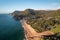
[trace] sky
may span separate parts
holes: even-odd
[[[16,10],[22,11],[29,8],[31,9],[40,10],[53,10],[60,9],[60,0],[0,0],[0,13],[10,13]]]

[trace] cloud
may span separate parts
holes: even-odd
[[[60,5],[59,3],[52,3],[52,5],[56,6]]]
[[[53,10],[57,10],[60,9],[60,6],[55,7],[57,8],[53,8]]]
[[[60,9],[60,3],[54,2],[56,3],[52,3],[53,8],[54,6],[53,10],[55,10]]]
[[[55,9],[60,9],[60,6],[59,6]]]

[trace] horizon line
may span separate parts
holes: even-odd
[[[0,12],[0,14],[3,13],[11,13],[15,11],[23,11],[27,9],[38,10],[43,10],[47,11],[51,10],[49,11],[53,10],[51,11],[55,10],[59,10],[60,8],[56,9],[37,9],[27,8],[23,10],[14,10],[10,12]]]

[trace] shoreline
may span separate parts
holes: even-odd
[[[21,22],[24,29],[26,40],[32,40],[33,37],[33,40],[39,40],[43,37],[42,36],[46,35],[44,36],[49,35],[53,35],[54,33],[50,31],[46,31],[39,33],[36,32],[30,25],[25,22],[27,21],[23,19],[19,22]]]
[[[33,37],[36,36],[38,33],[35,31],[35,29],[33,29],[29,24],[26,23],[26,21],[23,19],[23,20],[21,20],[22,26],[23,26],[25,33],[26,40],[39,40],[40,38],[37,38],[37,37],[34,38]],[[33,39],[32,38],[33,38]]]

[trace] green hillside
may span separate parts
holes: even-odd
[[[22,17],[27,20],[27,23],[31,25],[37,32],[40,32],[48,30],[54,29],[55,24],[56,25],[59,25],[60,23],[60,9],[58,10],[35,10],[31,9],[27,9],[23,11],[20,11],[20,14],[19,11],[16,11],[12,13],[12,14],[15,16],[13,17],[18,19],[18,17],[22,18]],[[19,15],[16,15],[17,14]]]
[[[18,12],[20,11],[16,11],[11,14],[15,16],[13,17],[18,20],[22,19],[23,18],[26,20],[29,25],[32,25],[30,26],[36,30],[37,33],[38,31],[38,33],[49,30],[55,33],[52,37],[48,37],[48,40],[53,40],[51,39],[56,40],[60,40],[56,38],[60,38],[60,9],[58,10],[35,10],[31,9],[27,9],[23,11]],[[47,40],[46,37],[45,39]]]
[[[54,29],[51,29],[51,31],[55,33],[59,33],[60,36],[60,25],[56,25]]]

